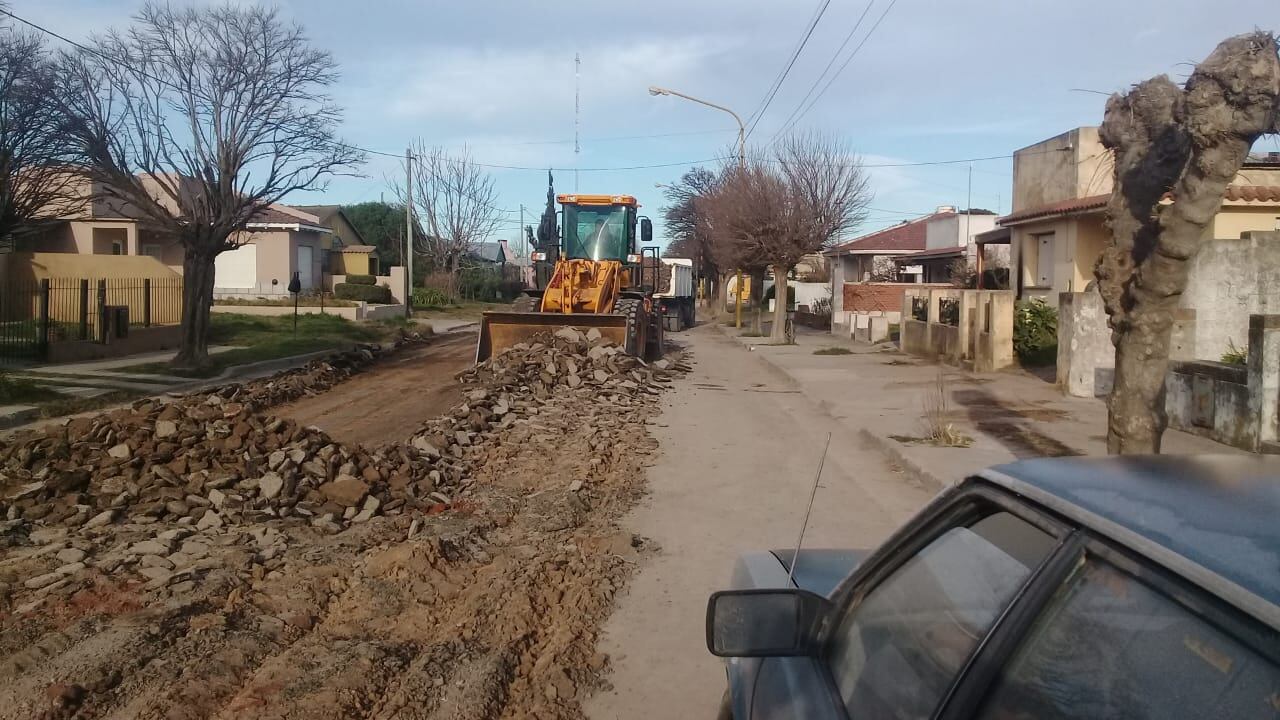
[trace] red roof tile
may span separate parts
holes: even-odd
[[[998,225],[1009,225],[1037,218],[1091,211],[1104,208],[1110,197],[1109,193],[1079,198],[1075,198],[1022,210],[996,220]]]
[[[1224,200],[1235,201],[1280,202],[1280,186],[1240,185],[1229,185],[1224,194]]]
[[[952,215],[955,213],[935,213],[868,234],[829,249],[823,254],[874,254],[878,252],[891,253],[904,253],[923,250],[925,247],[927,223],[931,220]]]

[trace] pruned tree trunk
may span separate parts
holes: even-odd
[[[1189,264],[1208,236],[1208,229],[1221,206],[1224,191],[1237,174],[1258,136],[1277,130],[1277,102],[1280,97],[1280,64],[1275,37],[1263,32],[1228,38],[1200,65],[1182,89],[1163,76],[1143,82],[1126,94],[1109,99],[1099,137],[1105,146],[1114,150],[1114,186],[1107,209],[1114,242],[1101,255],[1095,271],[1116,348],[1116,380],[1109,400],[1108,451],[1113,454],[1158,453],[1166,425],[1165,390],[1173,316],[1187,283]]]
[[[183,300],[180,347],[171,364],[179,368],[196,368],[206,365],[208,361],[208,335],[215,277],[214,255],[207,256],[187,250],[183,262]]]
[[[774,292],[775,305],[771,338],[774,342],[784,342],[788,340],[786,332],[786,322],[788,306],[788,281],[787,274],[789,269],[780,264],[775,264],[773,270],[775,279]]]
[[[750,332],[754,335],[763,336],[763,289],[765,273],[763,269],[752,269],[750,276],[750,299],[752,311],[752,315]]]

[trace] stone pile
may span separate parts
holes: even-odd
[[[597,332],[568,328],[535,337],[460,374],[466,396],[450,413],[427,422],[409,441],[372,449],[337,444],[321,430],[260,412],[273,404],[326,389],[375,359],[381,350],[370,346],[263,380],[173,399],[148,399],[114,411],[73,419],[0,447],[0,548],[22,546],[22,556],[41,557],[41,573],[21,580],[25,588],[43,593],[67,585],[89,565],[109,574],[126,568],[152,587],[182,586],[225,561],[228,550],[209,554],[223,540],[253,536],[249,558],[269,565],[288,547],[279,529],[309,527],[332,534],[380,515],[442,511],[470,492],[476,467],[494,460],[490,438],[520,421],[532,421],[554,397],[581,396],[594,408],[590,415],[647,401],[683,364],[665,360],[647,364],[603,340]]]

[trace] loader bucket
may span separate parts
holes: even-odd
[[[592,328],[598,329],[605,339],[622,347],[627,347],[627,317],[623,315],[603,314],[581,314],[506,312],[484,312],[482,319],[476,354],[476,363],[481,362],[519,343],[540,332],[554,332],[560,328],[571,327],[586,331]]]

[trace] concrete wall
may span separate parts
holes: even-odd
[[[355,306],[345,306],[341,307],[327,306],[323,308],[312,306],[298,308],[298,315],[315,314],[332,315],[355,321],[374,320],[405,316],[405,308],[402,304],[386,305],[374,305],[362,302]],[[211,312],[263,316],[282,316],[291,315],[295,312],[293,306],[271,305],[250,306],[246,305],[214,305]]]
[[[1071,199],[1110,192],[1112,185],[1110,157],[1099,141],[1097,127],[1080,127],[1015,152],[1012,212]]]
[[[1243,349],[1247,343],[1250,314],[1280,314],[1280,232],[1250,233],[1246,238],[1213,240],[1203,245],[1192,261],[1187,287],[1180,302],[1181,307],[1195,310],[1199,320],[1194,327],[1195,359],[1218,360],[1232,346]]]
[[[921,290],[910,289],[905,292],[900,324],[900,347],[904,352],[983,372],[996,370],[1013,365],[1012,328],[1014,298],[1011,291],[971,290],[932,288]],[[958,322],[952,325],[941,322],[940,306],[944,302],[956,302],[959,306]],[[915,320],[911,307],[917,297],[927,303],[927,321]]]
[[[972,260],[974,245],[973,239],[977,234],[994,229],[996,216],[987,214],[975,215],[967,215],[962,213],[932,220],[926,224],[926,249],[933,249],[963,246],[970,248],[968,256]]]
[[[1058,332],[1057,383],[1067,394],[1079,397],[1101,397],[1109,395],[1114,381],[1114,352],[1102,299],[1095,290],[1077,293],[1061,293],[1058,305]]]
[[[1266,232],[1280,230],[1280,205],[1253,206],[1236,203],[1225,203],[1211,225],[1211,238],[1230,239],[1239,238],[1245,233],[1253,231]]]
[[[237,243],[255,246],[257,287],[248,288],[215,286],[215,295],[222,296],[254,295],[273,296],[288,295],[288,285],[294,271],[302,273],[303,288],[318,289],[323,288],[322,259],[323,243],[321,233],[304,230],[299,231],[278,230],[239,233],[236,237]],[[298,267],[298,246],[312,247],[310,267],[305,268]]]
[[[5,277],[13,282],[31,282],[49,278],[131,278],[174,279],[179,275],[155,259],[147,256],[98,256],[53,252],[13,253]]]
[[[70,340],[49,343],[48,362],[55,363],[79,362],[126,356],[136,354],[177,348],[181,338],[181,327],[177,325],[148,327],[130,327],[127,337],[116,337],[109,335],[106,344],[90,340]]]

